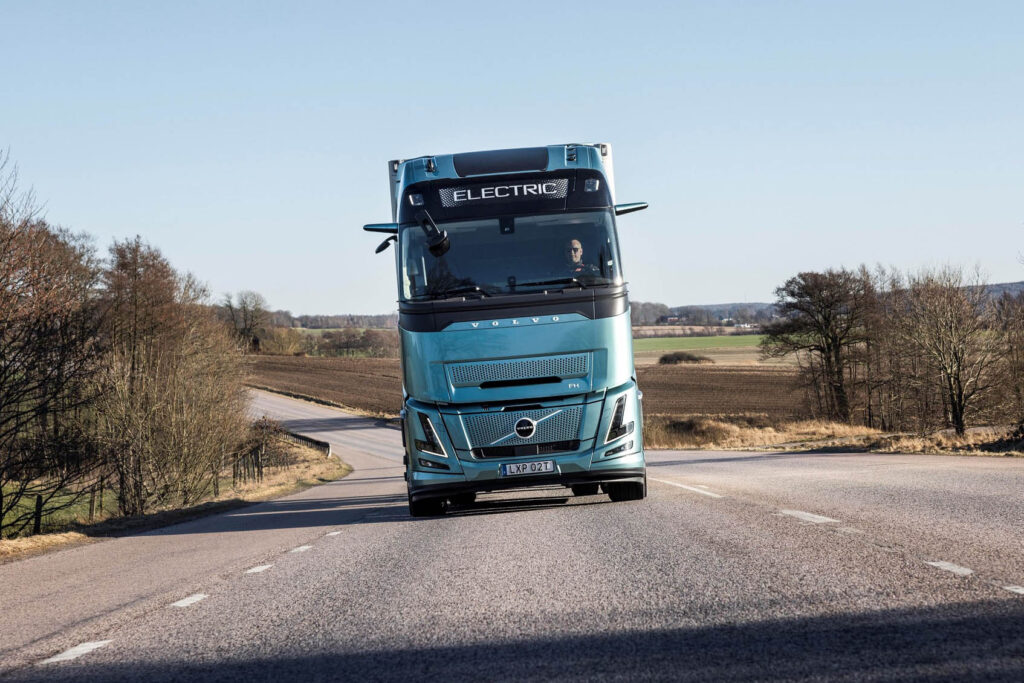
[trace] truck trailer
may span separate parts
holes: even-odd
[[[615,502],[646,497],[646,468],[642,437],[642,393],[638,390],[633,360],[629,304],[619,251],[615,217],[647,207],[647,203],[615,204],[611,145],[607,144],[565,144],[539,147],[426,156],[388,162],[392,222],[364,225],[366,231],[388,234],[376,253],[395,245],[404,403],[401,418],[409,507],[411,516],[443,515],[450,505],[471,504],[478,493],[538,486],[563,485],[579,496],[605,493]]]

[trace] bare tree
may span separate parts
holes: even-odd
[[[995,304],[996,323],[1001,344],[1002,366],[1000,376],[1008,414],[1021,428],[1024,434],[1024,293],[1013,297],[1005,293]]]
[[[222,304],[227,313],[227,317],[234,331],[240,346],[245,352],[258,352],[260,348],[260,335],[263,331],[269,318],[266,301],[262,295],[253,291],[243,291],[234,296],[230,294],[225,295]]]
[[[22,533],[40,509],[52,511],[75,503],[96,462],[95,440],[86,409],[94,394],[93,378],[97,370],[96,326],[98,321],[92,293],[98,273],[88,241],[40,221],[30,195],[17,193],[16,173],[5,154],[0,154],[0,536]]]
[[[111,311],[108,381],[110,388],[101,406],[107,443],[119,482],[119,505],[123,514],[140,514],[155,505],[195,503],[213,484],[222,466],[231,461],[245,437],[245,399],[242,360],[223,326],[215,320],[206,292],[191,276],[179,277],[158,251],[137,240],[113,245],[104,294]]]
[[[995,326],[994,309],[981,276],[976,273],[968,282],[961,268],[947,266],[922,272],[907,277],[905,287],[896,293],[900,313],[897,328],[902,342],[919,353],[932,370],[941,387],[949,422],[959,436],[965,433],[968,413],[976,407],[977,401],[993,387],[993,372],[1000,357],[997,337],[992,332]]]
[[[810,378],[821,408],[830,418],[849,422],[851,415],[851,404],[847,384],[847,377],[852,359],[852,349],[864,341],[864,323],[868,294],[868,283],[856,273],[844,269],[800,273],[776,290],[779,318],[765,326],[766,337],[762,342],[762,353],[768,357],[780,357],[792,353],[800,354],[805,373]]]

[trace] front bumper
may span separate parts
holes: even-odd
[[[589,470],[562,468],[557,473],[468,479],[464,475],[414,472],[409,487],[409,498],[414,501],[433,498],[445,498],[464,493],[475,493],[556,485],[569,486],[580,484],[602,484],[616,482],[626,482],[643,483],[647,474],[643,452],[639,451],[609,461],[593,464]],[[557,458],[546,458],[555,460],[556,467],[560,467]]]

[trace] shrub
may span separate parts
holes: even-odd
[[[707,357],[683,351],[675,351],[661,356],[659,362],[661,364],[696,363],[713,363],[713,360]]]

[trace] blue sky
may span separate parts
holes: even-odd
[[[624,264],[633,299],[677,304],[772,300],[772,290],[797,271],[878,263],[908,268],[947,263],[979,265],[993,281],[1024,280],[1024,3],[871,2],[465,3],[215,2],[1,2],[0,147],[7,147],[54,223],[91,233],[104,249],[112,240],[140,234],[182,270],[193,271],[216,295],[254,288],[274,307],[301,313],[376,313],[394,310],[396,293],[390,255],[373,256],[378,239],[361,231],[362,224],[390,219],[385,163],[393,157],[581,141],[614,143],[618,201],[649,201],[651,209],[619,219]]]

